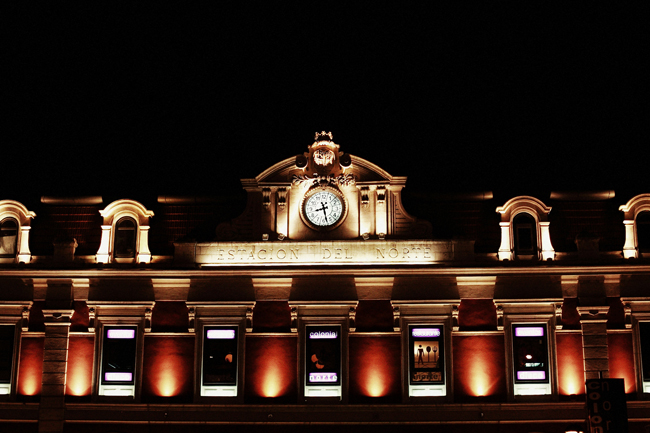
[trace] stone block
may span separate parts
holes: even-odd
[[[41,391],[41,397],[58,396],[63,396],[65,393],[65,383],[43,383]]]
[[[68,346],[68,338],[60,338],[45,338],[44,348],[46,352],[49,350],[66,350]]]
[[[66,361],[60,361],[44,360],[43,365],[43,373],[66,373]]]
[[[63,373],[43,373],[42,378],[42,383],[45,384],[65,384],[65,374]]]
[[[589,346],[584,348],[584,359],[608,359],[608,348],[601,346]]]
[[[604,334],[602,335],[583,335],[583,346],[587,347],[590,346],[607,346],[608,342],[607,337],[608,336]]]

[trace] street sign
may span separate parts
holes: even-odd
[[[586,381],[587,399],[587,406],[589,414],[589,433],[628,433],[628,425],[626,401],[624,386],[624,379],[591,379]]]

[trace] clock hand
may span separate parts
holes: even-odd
[[[327,216],[327,215],[326,211],[327,207],[325,203],[321,202],[322,208],[319,210],[322,210],[325,216],[325,220],[326,222],[328,221]]]

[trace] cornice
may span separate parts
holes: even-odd
[[[384,275],[397,276],[515,276],[590,275],[625,274],[629,275],[650,274],[650,265],[571,266],[533,267],[446,267],[403,265],[401,266],[369,266],[365,267],[353,266],[340,267],[326,266],[285,266],[277,267],[271,266],[262,268],[256,267],[214,267],[199,269],[106,269],[0,269],[0,278],[4,277],[29,279],[40,278],[70,279],[75,278],[194,278],[227,277],[296,277],[313,276],[316,272],[322,276],[380,276]]]

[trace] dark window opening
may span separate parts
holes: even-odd
[[[114,252],[115,258],[135,258],[136,246],[136,224],[134,220],[130,218],[121,218],[115,226]]]
[[[18,226],[15,220],[10,218],[7,218],[0,223],[0,258],[11,258],[16,256],[18,233]]]
[[[640,343],[641,349],[642,376],[644,382],[650,382],[650,322],[639,322]]]
[[[136,348],[137,334],[137,327],[105,327],[103,337],[102,365],[101,374],[101,381],[102,385],[119,384],[131,385],[135,383]]]
[[[11,383],[13,365],[14,343],[16,327],[13,325],[0,325],[0,383],[5,384]]]
[[[513,221],[514,242],[515,248],[515,254],[522,255],[532,255],[536,254],[537,248],[536,223],[533,217],[524,213],[516,216]]]
[[[644,252],[650,252],[650,211],[645,211],[638,214],[636,220],[637,239],[639,251]]]
[[[238,344],[237,335],[237,328],[233,327],[211,327],[204,330],[203,363],[203,373],[202,382],[204,386],[213,385],[236,385],[237,379],[237,348]]]

